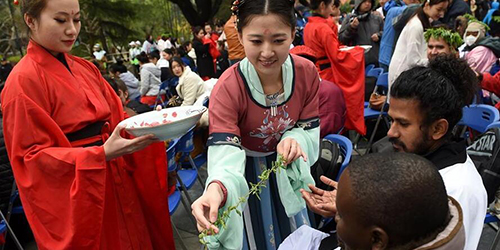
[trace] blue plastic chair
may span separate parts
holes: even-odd
[[[184,208],[189,215],[190,211],[190,206],[186,203],[182,197],[181,192],[177,186],[175,192],[168,196],[169,214],[172,215],[176,210],[182,201]],[[177,164],[175,160],[176,146],[178,141],[174,140],[169,146],[167,150],[168,171],[169,173],[177,171]],[[184,250],[188,250],[187,249],[183,240],[178,230],[173,221],[171,221],[174,231],[177,235],[181,242],[181,246]],[[192,223],[196,226],[196,223],[190,215],[189,217]]]
[[[176,190],[175,192],[168,197],[169,213],[171,215],[175,212],[179,205],[182,199],[181,194],[179,190]],[[183,240],[174,222],[171,220],[172,227],[174,232],[176,233],[178,238],[180,239],[181,246],[184,250],[188,250],[187,249]]]
[[[203,104],[204,107],[208,108],[209,104],[209,98],[208,97],[204,99]]]
[[[387,73],[383,73],[378,76],[376,84],[374,91],[374,94],[380,88],[382,88],[383,91],[387,93],[388,91],[388,73],[386,72]],[[380,115],[381,111],[375,110],[372,109],[365,105],[365,109],[364,114],[365,119],[370,118],[374,118]],[[386,112],[382,112],[385,114],[386,116]]]
[[[338,181],[342,173],[348,165],[350,162],[353,150],[352,142],[346,137],[341,135],[335,134],[330,134],[326,136],[323,138],[339,145],[340,151],[340,152],[344,160],[343,161],[341,165],[341,167],[337,176],[335,180]]]
[[[342,161],[341,167],[335,179],[338,182],[342,173],[346,168],[350,162],[353,150],[353,146],[351,141],[346,137],[341,135],[335,134],[329,134],[322,138],[330,141],[338,145],[340,150],[340,154],[341,154],[343,158],[343,163]],[[323,227],[335,220],[332,219],[334,218],[323,218],[321,223],[320,223],[319,227]]]
[[[166,152],[167,152],[168,170],[168,172],[176,171],[177,169],[177,165],[175,159],[176,151],[176,147],[178,140],[178,139],[176,140],[172,140],[168,147]]]
[[[492,223],[497,223],[497,225],[500,225],[500,221],[498,217],[488,212],[485,217],[484,222],[484,224],[486,224],[493,228],[493,229],[497,231],[496,234],[496,235],[491,245],[490,250],[495,250],[496,248],[496,247],[500,241],[500,229],[499,231],[497,226],[496,228],[493,226],[489,224]]]
[[[11,214],[20,214],[24,213],[24,210],[22,206],[13,206],[11,212]],[[12,204],[17,200],[19,199],[19,192],[17,189],[12,196],[10,198],[10,202],[12,202]]]
[[[375,69],[375,65],[374,64],[370,64],[366,66],[365,69],[365,75],[367,75],[369,71],[373,69],[374,67]]]
[[[500,121],[496,121],[498,122],[494,122],[489,125],[488,124],[487,130],[491,129],[489,128],[500,127]]]
[[[499,121],[500,117],[499,111],[494,107],[489,105],[481,104],[475,104],[463,108],[463,114],[462,118],[457,125],[464,125],[473,129],[481,133],[485,132],[489,126],[495,122]]]
[[[12,239],[18,250],[19,249],[23,249],[18,239],[9,224],[10,220],[11,214],[19,214],[24,213],[24,210],[22,206],[20,206],[14,207],[14,202],[18,200],[19,200],[19,194],[16,183],[14,182],[12,186],[11,195],[9,201],[7,216],[5,217],[3,213],[0,211],[1,216],[0,229],[0,233],[6,232],[5,233],[5,239],[7,239],[8,234]],[[5,246],[5,244],[0,248],[3,250]]]
[[[189,203],[192,204],[192,200],[187,191],[194,185],[197,179],[202,187],[205,186],[198,173],[198,170],[195,163],[190,154],[194,148],[193,140],[194,126],[185,134],[178,140],[176,147],[176,152],[182,154],[181,161],[186,158],[187,158],[190,164],[190,168],[186,169],[180,169],[179,165],[177,170],[178,178],[178,185],[187,197]]]
[[[384,74],[384,70],[381,68],[374,68],[370,70],[366,75],[366,77],[374,77],[378,78],[383,72]]]
[[[385,120],[387,116],[387,112],[383,110],[387,104],[388,106],[387,101],[385,102],[381,110],[374,110],[368,107],[365,107],[364,112],[364,116],[365,120],[368,119],[372,119],[377,118],[377,120],[374,128],[368,143],[368,148],[366,152],[367,153],[368,153],[370,149],[374,139],[375,134],[379,126],[381,120],[384,119],[384,120],[387,124],[389,122]],[[388,91],[388,72],[384,73],[382,73],[378,76],[376,84],[374,91],[374,93],[378,91],[380,87],[386,94]],[[378,69],[374,69],[372,70],[376,70]]]

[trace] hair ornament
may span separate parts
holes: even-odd
[[[234,15],[238,16],[239,12],[239,8],[245,3],[245,0],[235,0],[232,4],[231,10],[233,14]]]

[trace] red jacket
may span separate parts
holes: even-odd
[[[481,87],[484,89],[494,93],[498,96],[500,96],[500,71],[493,76],[492,75],[488,73],[484,73],[483,75],[483,79],[481,83]],[[500,103],[498,103],[494,106],[498,109],[500,109]]]
[[[364,67],[364,51],[361,47],[356,47],[348,51],[339,51],[339,42],[337,36],[337,26],[332,22],[324,18],[316,16],[308,17],[308,22],[304,30],[304,44],[314,50],[318,59],[316,64],[321,78],[336,83],[342,90],[346,104],[347,111],[346,116],[345,128],[355,130],[361,134],[365,135],[366,129],[364,119],[364,84],[365,80]]]

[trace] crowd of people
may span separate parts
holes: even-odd
[[[488,207],[488,194],[476,166],[467,153],[468,142],[456,134],[463,107],[480,102],[500,108],[500,12],[497,0],[390,0],[386,1],[352,0],[350,12],[342,13],[340,0],[235,0],[231,6],[232,16],[228,20],[192,27],[192,40],[182,41],[167,33],[154,37],[149,33],[144,41],[130,41],[128,53],[107,53],[101,44],[94,44],[91,61],[74,56],[70,52],[81,28],[79,0],[20,0],[21,9],[30,37],[26,55],[14,67],[4,59],[0,60],[1,110],[6,149],[25,214],[39,249],[175,249],[168,207],[168,197],[176,188],[175,178],[167,172],[166,145],[149,134],[135,138],[125,133],[120,122],[128,117],[167,107],[208,105],[208,110],[197,124],[197,129],[208,129],[208,139],[196,147],[207,154],[207,179],[203,194],[190,205],[199,231],[212,230],[203,240],[209,249],[278,249],[282,243],[307,241],[301,230],[308,227],[319,228],[319,222],[331,218],[336,231],[312,249],[477,249]],[[387,111],[390,122],[380,143],[389,146],[353,160],[336,182],[336,176],[322,176],[316,180],[311,174],[322,154],[321,140],[329,134],[368,135],[373,121],[364,119],[365,108]],[[249,191],[249,182],[257,183],[267,169],[282,158],[286,169],[269,175],[269,183],[244,203],[239,202]],[[368,67],[381,68],[387,75],[389,91],[376,90],[364,70]],[[215,226],[218,217],[237,204],[241,213],[230,214],[222,227]],[[2,191],[0,210],[5,211],[8,194]],[[489,211],[500,213],[500,196]]]

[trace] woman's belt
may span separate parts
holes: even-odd
[[[82,147],[99,146],[103,145],[105,141],[109,138],[110,128],[110,124],[106,121],[99,121],[94,123],[90,124],[83,128],[77,131],[70,133],[66,134],[66,136],[70,142],[73,147]]]
[[[317,59],[317,64],[320,70],[321,71],[327,69],[331,67],[331,63],[329,62],[328,57],[325,56]]]
[[[324,64],[320,64],[319,67],[320,71],[327,69],[331,67],[331,64],[330,63],[326,63]]]

